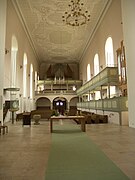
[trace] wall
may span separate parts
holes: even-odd
[[[129,116],[129,126],[135,128],[135,84],[134,80],[135,81],[133,77],[134,77],[135,65],[135,19],[134,21],[135,13],[135,1],[133,0],[128,1],[126,0],[122,0],[122,6],[123,24],[123,28],[125,44],[126,51],[127,65],[128,90],[128,98]]]
[[[33,99],[31,99],[29,98],[30,94],[30,76],[29,78],[30,70],[30,65],[32,62],[33,66],[33,97],[34,95],[34,72],[37,71],[38,71],[38,65],[36,56],[30,43],[23,27],[17,14],[11,1],[9,0],[8,0],[7,7],[6,34],[6,41],[5,46],[9,51],[10,52],[5,55],[4,70],[5,70],[4,77],[4,88],[10,87],[11,81],[11,56],[12,36],[15,36],[17,41],[18,47],[17,57],[16,70],[16,75],[17,73],[16,80],[16,87],[20,88],[20,91],[17,93],[16,98],[19,99],[20,103],[20,110],[18,111],[24,111],[23,106],[25,100],[26,104],[25,106],[27,111],[29,111],[35,108],[34,105],[34,96]],[[20,67],[23,65],[23,61],[24,53],[26,53],[27,57],[27,74],[26,78],[27,84],[27,92],[26,99],[24,99],[22,95],[23,93],[23,68]],[[10,99],[10,94],[9,92],[5,92],[4,96],[4,100],[6,100]]]
[[[121,118],[122,120],[121,125],[129,126],[129,113],[126,111],[121,113]]]
[[[94,65],[93,60],[94,60],[94,56],[97,52],[99,56],[100,65],[104,65],[102,66],[104,67],[106,63],[105,58],[105,43],[108,37],[111,36],[113,41],[114,61],[115,64],[117,64],[117,60],[116,51],[120,46],[121,40],[125,40],[123,34],[123,23],[122,14],[121,1],[115,0],[113,0],[104,17],[102,21],[94,35],[90,42],[85,54],[80,63],[80,76],[83,80],[84,84],[87,80],[87,64],[90,63],[91,67],[91,73],[94,74],[94,68],[93,70]],[[112,123],[120,125],[120,117],[119,113],[117,113],[113,112],[113,116],[110,112],[103,112],[108,115],[109,119],[109,123]],[[122,120],[122,125],[128,125],[128,112],[124,113],[123,112],[121,116]],[[132,83],[132,90],[130,90],[134,92],[134,98],[135,96],[135,92],[134,90],[135,87]],[[132,115],[131,115],[132,120],[134,119],[134,123],[135,122],[135,114],[135,110],[134,112],[134,116]],[[134,44],[131,44],[127,47],[134,47]],[[133,69],[135,66],[135,62],[134,64],[132,60],[132,65]],[[125,0],[126,4],[126,8],[127,7],[129,2]],[[133,109],[135,109],[134,105],[132,107],[132,113],[133,115]],[[132,104],[134,104],[132,96],[130,96],[131,99],[132,97]],[[124,41],[124,45],[128,43]],[[93,112],[97,113],[101,112],[97,112],[93,110]],[[135,17],[135,15],[132,14],[132,17]],[[133,71],[130,71],[130,74],[132,74]],[[127,26],[126,27],[130,27],[130,24]],[[130,22],[129,18],[127,22]],[[131,28],[127,28],[128,31]],[[132,123],[132,125],[135,125],[133,122]],[[132,7],[135,7],[135,6],[132,5]],[[134,31],[135,33],[135,28]],[[132,58],[133,60],[133,55]],[[133,92],[132,93],[133,96]]]
[[[2,126],[3,124],[3,94],[4,78],[4,64],[5,48],[5,39],[6,23],[6,9],[7,1],[5,0],[0,0],[0,24],[1,22],[0,27],[0,119]]]
[[[121,13],[121,5],[120,1],[116,0],[113,0],[107,12],[97,30],[94,35],[92,40],[90,41],[89,46],[85,54],[80,63],[80,75],[83,80],[83,83],[85,83],[87,79],[87,64],[90,63],[91,67],[91,73],[94,74],[93,71],[93,64],[94,56],[97,52],[99,55],[100,66],[101,65],[105,65],[105,43],[108,37],[111,36],[113,40],[114,56],[115,59],[114,60],[115,64],[117,64],[116,59],[116,50],[120,47],[120,43],[123,38],[122,23],[121,25],[122,20]]]

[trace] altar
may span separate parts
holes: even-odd
[[[53,130],[53,120],[80,120],[81,124],[81,130],[84,132],[86,132],[86,125],[85,120],[85,116],[65,116],[59,115],[61,116],[51,116],[49,120],[50,120],[50,131],[52,134]]]

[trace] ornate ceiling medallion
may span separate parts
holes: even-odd
[[[63,23],[64,21],[67,25],[74,26],[78,26],[86,24],[89,20],[90,22],[90,15],[87,10],[83,11],[83,9],[84,3],[80,2],[80,0],[71,0],[70,4],[68,5],[69,7],[69,11],[67,11],[66,10],[65,15],[62,16],[63,20]]]

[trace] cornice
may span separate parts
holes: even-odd
[[[107,12],[107,11],[109,8],[112,2],[112,0],[108,0],[105,6],[100,14],[96,24],[95,27],[94,27],[92,32],[89,37],[83,52],[80,58],[79,64],[80,63],[81,63],[89,46],[97,30],[102,22],[102,21],[104,17]]]
[[[32,40],[30,33],[28,29],[25,21],[21,11],[17,2],[17,0],[11,0],[12,3],[18,16],[21,23],[25,32],[31,46],[34,53],[36,57],[37,62],[39,65],[39,58],[36,52],[33,41]]]

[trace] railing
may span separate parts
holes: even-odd
[[[76,94],[76,90],[80,88],[82,84],[82,81],[80,80],[65,80],[61,79],[63,80],[39,80],[37,84],[37,91],[35,91],[35,95],[48,94]],[[72,88],[74,87],[75,89]]]
[[[111,111],[115,112],[128,111],[128,101],[127,97],[122,97],[122,96],[120,97],[116,97],[108,99],[98,100],[93,100],[85,102],[81,102],[77,103],[77,108],[79,109],[83,109],[84,111],[84,109],[88,110],[93,109],[98,110]]]
[[[41,85],[53,85],[57,84],[58,85],[62,84],[73,85],[82,85],[82,80],[62,80],[64,79],[60,80],[56,79],[58,80],[38,80],[38,83],[36,84]]]
[[[59,95],[60,94],[67,95],[71,94],[69,95],[76,95],[76,92],[71,90],[72,91],[68,90],[69,91],[65,90],[52,90],[54,91],[48,90],[44,90],[46,91],[35,91],[35,94],[36,96],[40,95],[44,96],[42,95],[52,95],[56,94]]]
[[[81,87],[77,90],[77,95],[82,95],[97,88],[98,87],[105,85],[107,86],[109,84],[113,86],[114,85],[118,85],[119,82],[118,77],[118,68],[116,67],[105,67],[107,68],[103,69],[100,73],[95,76],[89,81],[86,83]]]

